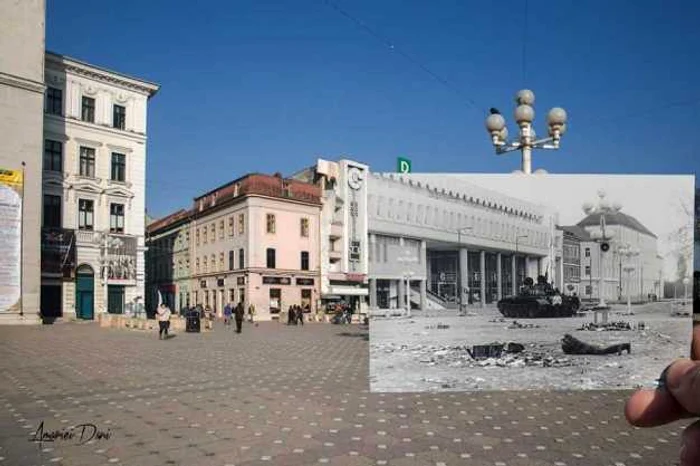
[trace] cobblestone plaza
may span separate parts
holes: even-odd
[[[206,334],[179,334],[167,341],[159,341],[155,333],[98,328],[95,323],[69,323],[37,327],[0,327],[3,357],[0,363],[4,376],[0,388],[0,465],[217,465],[347,465],[448,466],[465,464],[481,466],[676,465],[683,423],[647,430],[631,428],[624,420],[622,409],[629,392],[518,392],[369,394],[367,330],[359,327],[313,324],[295,328],[267,321],[256,327],[246,325],[241,336],[220,326]],[[110,436],[80,444],[80,429],[74,438],[40,442],[32,441],[42,421],[44,433],[88,423]]]

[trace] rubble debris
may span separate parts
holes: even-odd
[[[450,328],[450,325],[441,323],[439,323],[435,325],[428,325],[424,327],[427,330],[435,329],[440,330],[445,330]]]
[[[524,345],[519,343],[509,342],[506,346],[506,352],[511,353],[520,353],[524,351],[525,350],[525,346]]]
[[[599,355],[616,354],[621,355],[624,350],[629,354],[631,353],[631,343],[621,343],[612,345],[605,348],[587,343],[577,339],[567,333],[562,340],[562,349],[565,354],[588,355]]]
[[[515,320],[506,328],[511,329],[529,329],[540,328],[540,326],[532,323],[528,323],[524,324],[519,322]]]
[[[676,310],[671,313],[672,318],[673,317],[689,317],[693,314],[690,311],[686,310]]]
[[[493,343],[492,344],[482,345],[474,345],[471,349],[467,349],[467,351],[471,357],[471,358],[476,360],[490,358],[499,358],[503,352],[505,344]]]
[[[629,322],[621,321],[614,321],[616,322],[602,323],[597,323],[591,322],[583,324],[578,330],[581,331],[630,331],[633,329],[631,324]]]

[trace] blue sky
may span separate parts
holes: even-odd
[[[370,164],[374,171],[394,171],[398,155],[412,159],[415,172],[509,172],[519,167],[519,156],[494,156],[483,122],[488,107],[500,108],[512,126],[513,95],[526,86],[536,92],[537,133],[545,134],[544,117],[551,106],[564,106],[571,119],[561,151],[535,153],[534,166],[555,173],[695,173],[700,164],[698,155],[700,111],[700,64],[698,60],[700,1],[597,0],[527,1],[528,28],[524,27],[525,0],[478,1],[336,0],[338,6],[396,45],[394,51],[322,0],[144,1],[97,2],[86,0],[47,0],[47,49],[162,84],[161,92],[151,101],[149,112],[147,203],[150,214],[160,216],[190,204],[193,196],[251,171],[289,174],[314,162],[317,157],[335,158],[344,155]],[[401,51],[451,84],[444,85],[401,55]],[[521,66],[524,48],[528,65]]]

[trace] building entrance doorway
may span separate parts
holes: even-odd
[[[108,313],[113,314],[123,314],[125,307],[125,287],[121,285],[108,285]]]
[[[62,317],[62,286],[59,282],[58,284],[45,285],[41,285],[41,306],[40,308],[42,317]]]
[[[94,270],[89,265],[83,264],[76,270],[76,317],[80,319],[90,320],[94,319]]]

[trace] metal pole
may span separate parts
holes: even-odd
[[[522,169],[523,173],[527,174],[531,174],[532,170],[531,164],[532,162],[532,148],[530,144],[530,124],[523,124],[521,127],[521,134],[522,144],[521,148],[522,156]]]
[[[24,281],[23,277],[24,267],[24,240],[23,236],[24,232],[24,226],[25,188],[26,181],[25,177],[26,169],[26,164],[24,160],[21,163],[22,180],[21,189],[20,214],[20,267],[19,281],[20,287],[20,311],[19,313],[20,317],[24,317],[24,287],[23,289]]]
[[[629,315],[631,312],[631,297],[630,286],[631,276],[632,270],[630,269],[626,271],[628,276],[627,279],[627,311]]]

